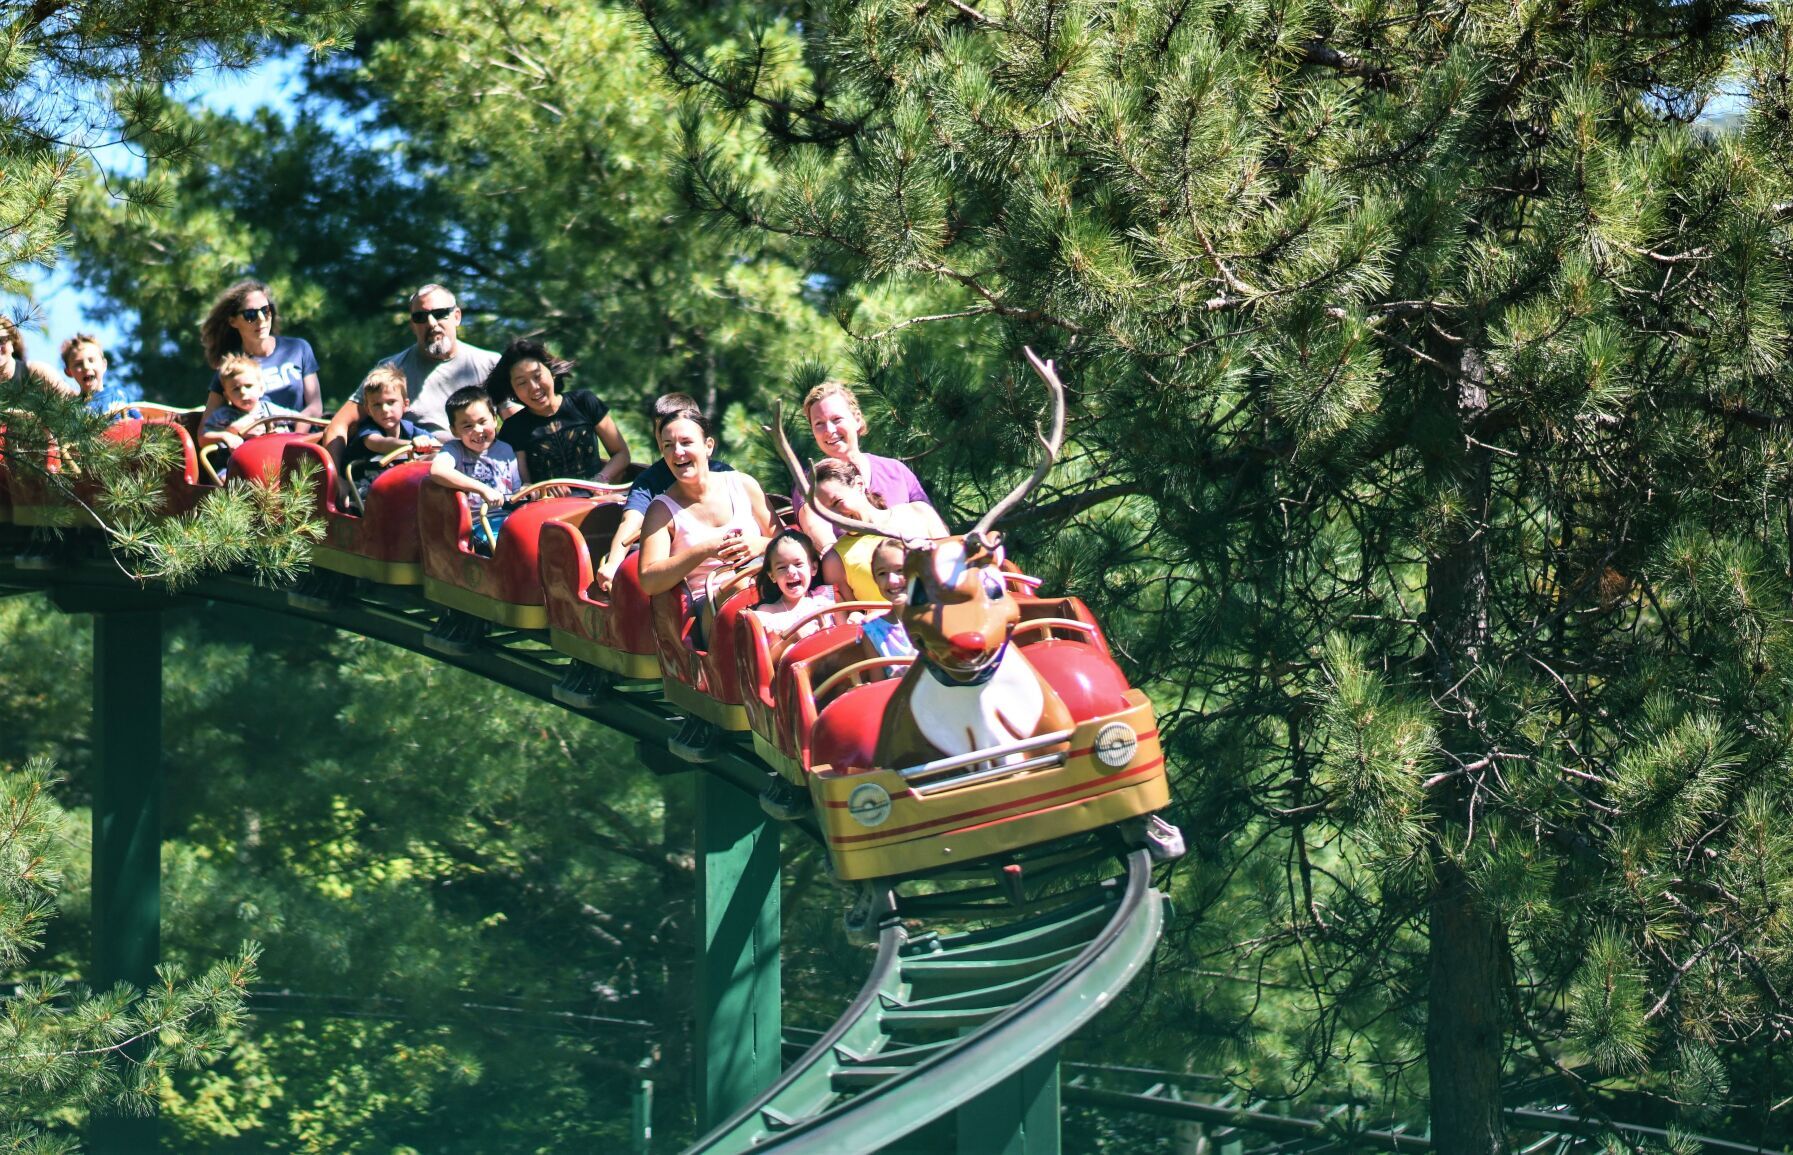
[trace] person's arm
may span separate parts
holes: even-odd
[[[822,559],[822,575],[825,582],[833,588],[836,600],[845,601],[853,599],[852,591],[847,576],[844,562],[841,557],[838,548],[831,548]]]
[[[804,501],[797,508],[797,517],[798,527],[807,535],[820,551],[826,552],[834,546],[838,536],[833,525],[814,512],[810,502]]]
[[[709,540],[674,551],[672,544],[671,516],[662,503],[649,508],[643,524],[641,539],[640,573],[642,589],[650,596],[672,590],[704,561],[712,557],[726,558],[729,552],[740,552],[741,537],[717,533]]]
[[[437,455],[431,463],[430,478],[432,482],[450,489],[475,494],[495,505],[503,505],[505,496],[502,491],[460,471],[452,455],[444,453]]]
[[[771,514],[768,502],[762,488],[754,478],[743,473],[740,477],[741,484],[745,487],[749,500],[753,516],[760,530],[760,536],[757,540],[748,538],[752,557],[763,553],[771,538],[777,531],[777,524]]]
[[[606,554],[599,564],[594,580],[601,591],[609,592],[615,573],[626,556],[629,547],[639,540],[644,520],[643,514],[633,509],[626,509],[622,516]]]
[[[52,366],[44,363],[27,363],[25,369],[28,375],[35,378],[50,392],[73,399],[78,399],[83,395],[80,386],[68,379]]]
[[[303,415],[313,417],[323,417],[323,407],[318,376],[315,371],[304,375],[302,382],[302,404],[299,410]]]
[[[412,448],[414,443],[412,438],[385,434],[377,426],[359,439],[361,444],[372,456],[381,456],[401,449]]]
[[[227,403],[223,395],[214,388],[208,393],[201,418],[202,428],[214,412]]]
[[[210,445],[221,444],[233,449],[241,445],[244,439],[237,430],[235,426],[253,415],[243,414],[229,421],[209,416],[202,420],[202,431],[198,447],[202,449]]]
[[[362,417],[357,399],[351,399],[343,404],[331,418],[324,430],[322,442],[328,451],[336,454],[339,446],[346,446],[352,432],[360,422]]]
[[[616,483],[624,474],[630,462],[630,452],[626,441],[610,415],[607,413],[597,425],[597,437],[610,457],[598,473],[595,480],[605,483]]]
[[[526,486],[533,483],[527,461],[527,458],[520,453],[517,458],[517,462],[518,470],[522,485]]]

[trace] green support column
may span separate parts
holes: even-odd
[[[1058,1052],[1054,1049],[956,1111],[959,1155],[1060,1155],[1060,1109]]]
[[[700,953],[696,963],[697,1102],[700,1129],[707,1132],[774,1082],[781,1069],[780,860],[778,824],[765,816],[755,798],[701,772],[697,777],[696,827],[698,923],[701,930]]]
[[[105,990],[121,980],[141,990],[153,982],[159,953],[162,762],[162,621],[159,611],[96,613],[94,621],[94,680],[92,729],[96,756],[93,807],[92,985]],[[156,1119],[95,1115],[90,1122],[88,1146],[97,1155],[137,1155],[157,1149]]]

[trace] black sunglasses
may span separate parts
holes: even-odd
[[[242,319],[253,323],[265,316],[272,318],[276,312],[275,306],[270,303],[262,307],[241,309],[239,314]]]
[[[458,306],[449,306],[430,309],[423,309],[415,310],[410,313],[410,321],[415,324],[425,324],[429,319],[445,320],[455,311]]]

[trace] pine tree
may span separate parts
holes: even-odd
[[[1138,676],[1154,687],[1195,859],[1177,879],[1188,915],[1173,934],[1166,1053],[1190,1056],[1178,1019],[1209,1031],[1197,1050],[1265,1094],[1298,1095],[1317,1079],[1402,1107],[1424,1095],[1440,1150],[1505,1151],[1502,1088],[1539,1079],[1598,1116],[1623,1089],[1681,1104],[1683,1119],[1765,1133],[1779,1059],[1757,1049],[1787,1027],[1788,646],[1787,273],[1789,39],[1781,9],[1741,0],[1614,7],[1578,0],[1518,4],[997,0],[818,4],[722,30],[706,7],[642,0],[643,26],[669,77],[705,109],[687,131],[688,195],[716,222],[807,243],[870,383],[917,447],[930,485],[970,513],[1025,466],[1036,396],[1015,369],[1023,342],[1055,354],[1073,391],[1071,446],[1050,490],[1011,521],[1019,557],[1095,607]],[[779,169],[770,188],[733,179],[711,139],[755,124]],[[1701,119],[1740,70],[1755,99],[1737,132]]]
[[[0,92],[6,93],[0,128],[0,294],[26,296],[25,267],[53,265],[64,245],[63,218],[84,166],[96,152],[122,143],[154,170],[160,162],[193,154],[203,141],[171,116],[171,90],[203,71],[246,68],[279,44],[303,43],[323,51],[348,33],[357,6],[354,0],[309,0],[295,5],[147,5],[131,0],[84,0],[80,3],[12,4],[0,10]],[[157,204],[154,187],[140,187],[139,208]]]
[[[0,1076],[8,1090],[0,1102],[0,1143],[9,1151],[41,1155],[72,1150],[72,1144],[43,1127],[45,1119],[98,1108],[113,1113],[150,1113],[170,1072],[214,1062],[241,1021],[244,995],[253,978],[258,951],[253,946],[189,979],[177,965],[159,968],[157,985],[138,993],[123,984],[109,991],[85,991],[49,974],[32,974],[30,968],[51,919],[62,880],[62,844],[68,840],[72,819],[52,800],[52,768],[42,759],[0,773],[0,968],[23,978],[0,1008]]]
[[[196,323],[224,278],[252,268],[278,289],[287,321],[319,350],[325,395],[345,398],[372,362],[411,340],[400,311],[411,288],[437,280],[457,291],[467,318],[463,335],[491,349],[529,333],[579,363],[574,381],[630,416],[660,391],[688,390],[720,419],[737,403],[763,412],[772,386],[799,364],[838,357],[843,341],[804,285],[804,271],[781,242],[704,227],[690,218],[679,192],[680,106],[637,41],[627,4],[479,3],[382,5],[359,30],[353,48],[308,68],[305,93],[288,108],[243,119],[195,112],[187,119],[221,144],[218,155],[191,158],[168,175],[166,209],[146,221],[105,194],[119,179],[92,183],[75,207],[81,279],[138,311],[130,350],[150,388],[195,393]],[[763,159],[745,140],[717,139],[738,179],[766,179]],[[728,432],[736,440],[758,422],[737,418]]]

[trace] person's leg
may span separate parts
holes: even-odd
[[[472,542],[475,552],[481,556],[490,557],[493,553],[504,522],[508,517],[511,510],[505,509],[494,510],[487,508],[484,519],[476,514],[473,520]]]
[[[693,607],[696,623],[692,636],[694,646],[699,649],[708,649],[704,640],[711,636],[717,610],[751,581],[750,576],[742,576],[717,589],[714,600],[705,600]]]

